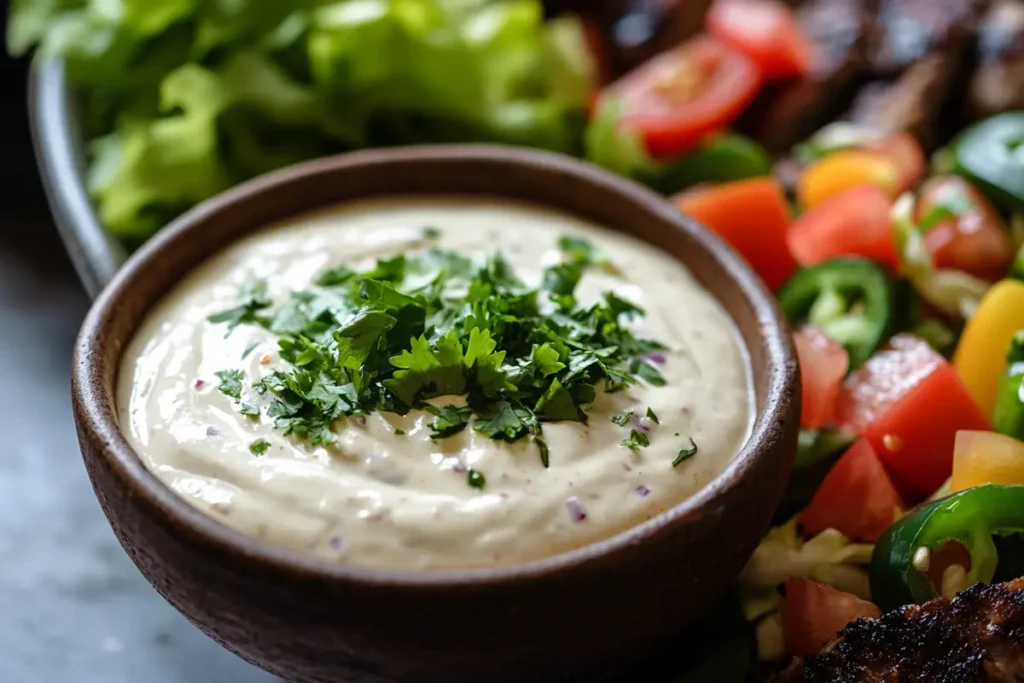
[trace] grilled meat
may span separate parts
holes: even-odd
[[[798,18],[805,33],[817,47],[815,71],[802,79],[769,87],[764,91],[739,124],[739,128],[761,142],[772,152],[785,152],[841,113],[849,103],[866,70],[864,51],[867,28],[867,0],[811,0],[798,9]]]
[[[821,653],[805,660],[797,660],[777,678],[777,683],[1018,683],[1024,680],[1024,578],[990,586],[976,585],[959,594],[954,600],[937,599],[923,605],[912,605],[891,612],[876,620],[860,620],[850,625]]]
[[[868,38],[867,58],[875,74],[882,78],[892,78],[928,55],[940,51],[957,61],[965,54],[977,30],[977,23],[989,0],[879,0],[876,22]]]
[[[984,18],[979,29],[978,52],[980,64],[970,83],[968,113],[973,118],[983,118],[1005,111],[1024,108],[1024,0],[997,0]]]

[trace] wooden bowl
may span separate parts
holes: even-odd
[[[247,183],[192,210],[163,231],[130,259],[91,309],[76,344],[73,372],[73,402],[82,453],[96,494],[121,544],[156,589],[198,627],[238,655],[294,683],[512,683],[599,679],[636,661],[700,618],[727,589],[766,530],[784,488],[795,452],[800,411],[798,370],[789,335],[773,299],[750,269],[724,244],[658,196],[630,182],[568,158],[534,151],[488,146],[450,146],[368,151],[302,164]],[[727,469],[700,492],[669,511],[612,538],[564,554],[516,566],[437,573],[379,571],[322,562],[243,536],[187,504],[148,471],[121,433],[115,411],[115,386],[122,353],[149,309],[210,254],[271,223],[322,206],[370,196],[433,193],[501,196],[553,207],[636,236],[678,257],[733,316],[749,351],[755,381],[757,416],[750,440]]]

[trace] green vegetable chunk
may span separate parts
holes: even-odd
[[[865,259],[853,258],[838,258],[800,271],[779,291],[778,300],[791,325],[795,326],[808,321],[818,326],[831,338],[845,347],[850,355],[850,368],[854,369],[865,362],[885,341],[893,322],[893,292],[887,275],[879,266]]]
[[[1024,441],[1024,329],[1016,334],[1011,342],[1007,358],[1007,367],[1000,381],[993,417],[993,427],[996,431]]]
[[[939,596],[943,587],[937,586],[929,573],[946,573],[931,565],[941,550],[950,543],[959,543],[970,556],[970,569],[957,581],[950,582],[946,589],[960,589],[976,583],[990,583],[998,577],[1005,575],[1011,563],[1015,572],[1019,569],[1014,547],[1019,548],[1021,539],[1017,535],[1024,533],[1024,486],[1006,486],[989,484],[965,490],[924,506],[909,514],[887,530],[876,544],[871,563],[871,593],[874,600],[884,611],[912,603],[922,603]]]
[[[1024,212],[1024,112],[1016,111],[1000,114],[975,124],[960,135],[954,146],[954,171],[968,179],[994,202],[1006,211],[1015,212]]]

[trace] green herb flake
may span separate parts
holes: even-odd
[[[646,417],[653,421],[656,424],[660,424],[660,420],[654,412],[649,406],[646,412]]]
[[[246,402],[242,402],[240,405],[240,412],[244,415],[251,417],[257,417],[260,415],[260,411],[258,407],[253,404]]]
[[[426,410],[437,417],[432,425],[431,439],[439,439],[451,436],[464,430],[468,423],[473,412],[469,407],[458,407],[451,405],[440,408],[427,405]]]
[[[258,281],[243,289],[241,295],[241,302],[235,307],[218,312],[208,316],[207,321],[217,324],[227,323],[227,337],[232,331],[240,325],[253,323],[262,324],[266,321],[260,316],[260,312],[270,307],[272,302],[267,293],[266,282]]]
[[[681,449],[672,463],[672,467],[676,467],[685,461],[688,460],[697,454],[698,448],[692,438],[690,438],[691,448],[687,449]]]
[[[401,428],[395,428],[393,432],[393,434],[398,436],[402,436],[406,434],[405,430]]]
[[[317,280],[317,284],[323,287],[333,287],[343,285],[350,281],[356,275],[355,271],[344,265],[339,265],[321,273]]]
[[[612,416],[611,421],[615,424],[619,426],[625,426],[633,418],[635,414],[633,410],[629,409],[624,412],[624,413]]]
[[[262,456],[268,451],[271,446],[270,442],[264,438],[260,438],[250,444],[249,449],[250,453],[255,456]]]
[[[426,239],[431,240],[435,240],[439,239],[442,235],[442,231],[435,227],[428,226],[423,228],[422,232],[422,236]]]
[[[623,447],[628,448],[636,452],[641,448],[649,446],[649,437],[645,434],[635,429],[632,429],[628,437],[627,437],[619,444]]]
[[[486,483],[485,475],[473,469],[469,469],[467,473],[467,481],[470,486],[477,489],[483,489]]]
[[[243,351],[241,358],[244,360],[259,346],[259,342],[252,342],[247,345]]]
[[[221,393],[240,402],[242,389],[242,381],[244,377],[243,371],[235,369],[230,370],[224,370],[214,373],[220,380],[219,389]]]

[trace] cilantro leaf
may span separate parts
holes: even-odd
[[[427,226],[422,229],[422,235],[425,239],[434,240],[439,239],[442,235],[441,230],[435,227]]]
[[[633,428],[628,436],[621,442],[620,446],[633,450],[634,452],[638,452],[640,448],[649,446],[649,437],[645,434]]]
[[[583,269],[580,265],[569,262],[565,262],[547,268],[544,272],[542,286],[544,290],[558,296],[572,296],[583,274]]]
[[[611,421],[619,426],[625,426],[634,416],[634,411],[630,409],[621,414],[616,415],[612,416]]]
[[[470,468],[467,473],[467,482],[472,488],[483,489],[486,483],[486,479],[483,474]]]
[[[549,342],[541,345],[534,345],[531,352],[530,363],[539,375],[546,377],[557,373],[566,367],[559,359],[559,354]]]
[[[227,323],[227,336],[239,325],[249,323],[260,323],[261,319],[258,312],[271,306],[271,301],[267,293],[266,282],[259,281],[242,290],[242,301],[235,307],[215,313],[207,317],[208,322],[217,324]]]
[[[331,287],[343,285],[349,282],[357,274],[352,269],[342,263],[321,273],[317,280],[317,284],[324,287]]]
[[[649,406],[647,409],[646,416],[650,419],[656,424],[660,424],[660,420],[654,412]]]
[[[690,440],[691,444],[691,448],[687,449],[681,449],[676,458],[672,461],[672,466],[675,467],[697,454],[698,450],[697,446],[691,436]]]
[[[264,438],[261,438],[254,441],[249,445],[248,449],[253,456],[260,456],[266,453],[271,446],[270,442]]]
[[[552,382],[545,393],[538,401],[534,410],[536,414],[544,419],[554,421],[562,420],[569,421],[577,421],[581,419],[576,403],[571,395],[556,378]]]
[[[220,380],[219,389],[221,393],[240,402],[242,389],[242,381],[244,377],[243,371],[235,369],[230,370],[224,370],[214,373]]]
[[[364,280],[377,280],[395,282],[400,282],[405,277],[406,269],[406,257],[402,254],[389,259],[378,259],[374,267],[360,274]]]
[[[453,405],[448,405],[442,408],[428,405],[424,408],[437,418],[432,425],[431,439],[438,439],[448,437],[464,430],[473,413],[472,407],[457,407]]]
[[[514,441],[527,433],[527,426],[523,419],[523,411],[518,411],[507,401],[500,401],[493,408],[487,416],[482,419],[478,418],[474,424],[474,430],[492,439]]]

